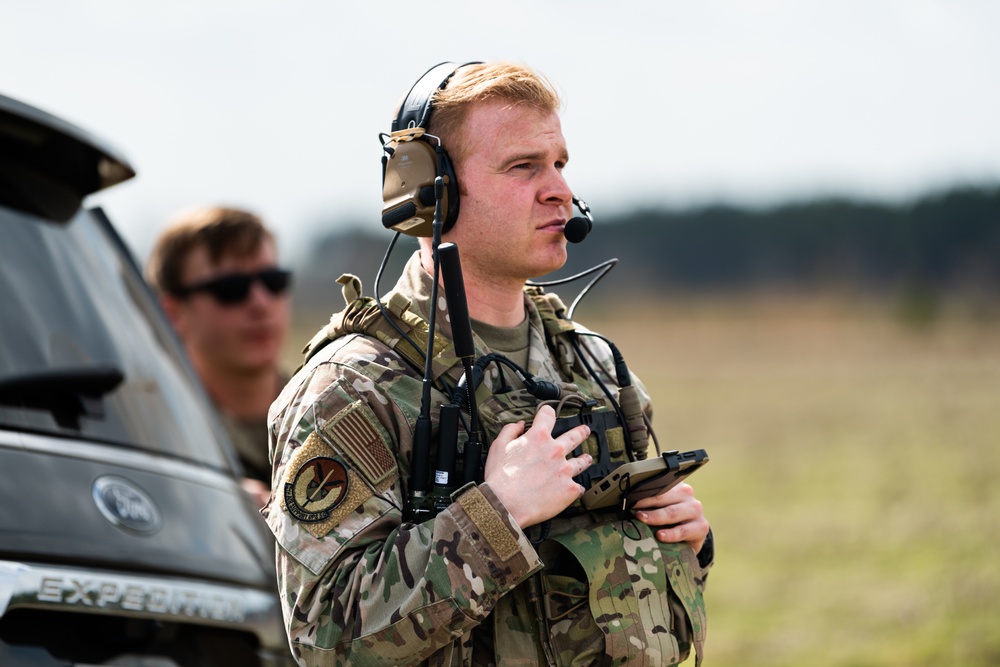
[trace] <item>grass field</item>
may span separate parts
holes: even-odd
[[[612,337],[648,386],[658,410],[654,420],[661,445],[668,449],[706,448],[713,461],[692,480],[716,533],[717,558],[708,587],[709,637],[706,664],[714,666],[1000,665],[1000,373],[1000,322],[951,318],[913,328],[877,308],[827,301],[819,306],[795,299],[734,303],[674,302],[644,313],[577,314]]]
[[[706,448],[712,463],[691,479],[716,533],[717,559],[708,586],[709,633],[706,666],[782,666],[953,665],[971,667],[1000,665],[1000,446],[1000,321],[950,317],[914,328],[872,304],[771,298],[725,302],[672,301],[641,312],[622,304],[612,313],[579,308],[577,318],[613,338],[655,398],[657,435],[664,449]]]

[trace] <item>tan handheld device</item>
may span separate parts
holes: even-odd
[[[586,508],[593,510],[622,504],[622,499],[631,504],[643,498],[661,494],[672,488],[708,462],[709,458],[705,450],[700,449],[685,452],[671,451],[655,458],[625,463],[596,483],[583,494],[582,501]]]

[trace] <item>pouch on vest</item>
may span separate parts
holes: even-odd
[[[656,540],[650,527],[638,521],[630,522],[628,532],[634,527],[639,533],[639,540],[624,535],[619,520],[569,532],[550,539],[546,544],[555,543],[564,550],[556,560],[558,567],[545,569],[542,576],[545,593],[545,608],[551,642],[560,664],[576,665],[573,657],[580,651],[593,657],[596,644],[603,638],[604,664],[675,665],[688,658],[693,645],[696,653],[696,666],[701,664],[706,620],[703,596],[704,580],[695,577],[701,571],[695,555],[688,545],[663,543]],[[582,618],[586,613],[592,620]]]
[[[550,404],[554,409],[558,418],[573,418],[583,415],[584,419],[573,419],[591,424],[591,433],[575,452],[577,456],[584,452],[591,455],[594,463],[577,481],[589,488],[590,483],[604,477],[626,460],[624,431],[612,410],[604,406],[603,398],[595,400],[579,394],[577,385],[569,383],[559,383],[563,399],[541,402],[522,388],[494,393],[492,388],[484,388],[485,381],[477,392],[477,397],[480,420],[486,436],[486,442],[493,442],[504,425],[524,420],[526,430],[531,426],[538,408],[544,404]],[[577,500],[574,506],[583,506]]]

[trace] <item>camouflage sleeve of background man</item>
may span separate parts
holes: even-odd
[[[370,339],[354,336],[330,344],[297,375],[271,408],[273,496],[264,513],[277,541],[277,574],[286,625],[294,653],[302,665],[367,664],[403,665],[427,660],[447,662],[453,644],[486,618],[499,599],[542,566],[537,554],[488,485],[469,486],[457,491],[449,508],[434,519],[417,525],[402,522],[403,481],[407,479],[413,427],[419,410],[420,380],[409,375],[386,349]],[[330,359],[352,359],[350,367]]]

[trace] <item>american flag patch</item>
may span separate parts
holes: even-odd
[[[324,429],[327,435],[343,453],[347,455],[367,480],[380,492],[386,490],[396,478],[397,470],[395,458],[384,438],[380,434],[380,428],[361,401],[357,401],[342,410],[327,423]]]

